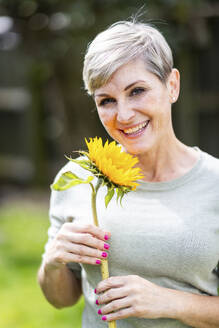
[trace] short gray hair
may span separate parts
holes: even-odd
[[[137,58],[142,58],[146,65],[147,70],[154,74],[164,83],[165,83],[173,67],[173,59],[171,50],[163,35],[154,27],[149,24],[132,21],[119,21],[119,22],[112,24],[109,28],[98,34],[92,42],[88,46],[84,61],[83,76],[84,84],[88,94],[93,95],[95,90],[106,84],[114,72],[123,65]]]

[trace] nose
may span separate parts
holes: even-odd
[[[134,109],[132,107],[125,103],[119,103],[117,107],[117,121],[124,124],[130,123],[134,117],[135,113]]]

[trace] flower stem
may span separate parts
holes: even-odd
[[[97,214],[96,203],[96,196],[99,189],[102,183],[102,180],[100,179],[99,178],[95,189],[92,183],[90,183],[92,190],[91,202],[92,204],[92,211],[94,223],[97,226],[99,226]],[[101,270],[102,280],[109,278],[108,261],[107,259],[102,259],[101,262]],[[112,322],[108,322],[108,327],[111,328],[116,328],[116,321],[110,321]]]

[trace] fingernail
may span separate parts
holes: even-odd
[[[96,301],[96,305],[99,305],[99,303],[97,299]]]
[[[110,245],[108,244],[104,244],[104,248],[107,249],[111,248],[110,247]]]
[[[107,318],[108,317],[104,316],[102,318],[103,321],[107,320]]]
[[[97,292],[96,287],[94,290],[95,295]]]
[[[101,309],[98,310],[98,311],[99,316],[100,315],[102,314]]]
[[[106,258],[108,255],[106,252],[102,252],[102,257]]]
[[[97,259],[99,260],[96,260],[96,264],[101,264],[101,260]]]
[[[104,239],[107,240],[109,239],[109,236],[106,234],[105,233]]]

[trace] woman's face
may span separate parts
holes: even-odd
[[[172,72],[166,84],[164,84],[153,74],[146,70],[144,62],[139,58],[119,68],[112,76],[107,84],[95,90],[94,96],[99,116],[102,123],[109,135],[126,149],[126,151],[134,155],[139,155],[143,154],[159,145],[172,132],[171,108],[172,98],[178,96],[176,89],[179,88],[179,81],[176,82],[178,71]]]

